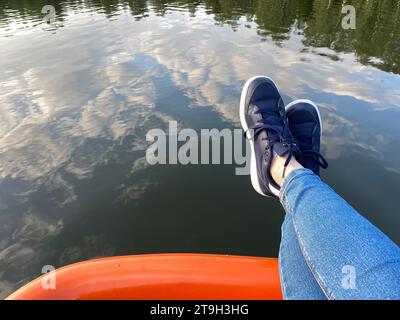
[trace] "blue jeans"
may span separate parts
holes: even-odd
[[[279,256],[280,273],[283,295],[285,299],[305,300],[310,299],[396,299],[400,299],[400,248],[385,235],[364,218],[308,169],[300,169],[290,173],[282,185],[280,200],[286,212],[286,216],[282,229],[282,239]]]

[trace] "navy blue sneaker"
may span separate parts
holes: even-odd
[[[274,153],[280,156],[288,155],[285,167],[288,165],[293,156],[300,151],[290,131],[288,121],[286,116],[284,103],[275,83],[269,78],[264,76],[258,76],[247,81],[242,92],[240,104],[240,116],[241,124],[245,133],[245,137],[250,140],[251,152],[251,158],[250,169],[252,185],[257,192],[265,197],[279,196],[280,187],[274,180],[270,172],[271,165]]]
[[[328,168],[328,164],[324,157],[320,153],[320,148],[321,138],[323,131],[320,113],[318,108],[312,101],[306,100],[295,100],[286,107],[286,112],[289,123],[290,130],[297,141],[301,150],[301,154],[296,158],[302,166],[311,170],[318,175],[320,174],[320,168],[326,169]]]

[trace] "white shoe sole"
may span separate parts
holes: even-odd
[[[285,109],[286,109],[286,113],[287,113],[293,109],[294,109],[297,104],[301,103],[308,104],[314,107],[318,115],[320,127],[321,133],[321,138],[323,135],[323,128],[322,124],[321,115],[318,106],[313,102],[309,100],[305,99],[298,99],[300,100],[296,100],[288,104]]]
[[[249,129],[246,120],[245,105],[247,93],[249,87],[252,82],[258,79],[266,79],[270,81],[277,87],[275,83],[271,78],[264,76],[257,76],[248,80],[245,85],[242,91],[240,103],[240,119],[243,130],[247,133]],[[250,171],[251,181],[254,189],[261,195],[265,197],[272,197],[265,194],[261,189],[258,177],[258,171],[256,159],[255,154],[255,149],[253,140],[250,140],[251,154]],[[270,184],[269,188],[272,193],[279,197],[280,191]]]

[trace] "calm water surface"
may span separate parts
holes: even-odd
[[[253,191],[248,177],[235,176],[234,166],[149,166],[145,160],[146,132],[153,128],[167,128],[169,120],[176,120],[182,128],[239,128],[238,101],[244,81],[253,75],[266,74],[275,79],[287,101],[299,98],[313,99],[321,108],[325,131],[323,151],[332,166],[323,177],[340,194],[396,242],[400,243],[399,187],[400,183],[400,1],[351,1],[357,9],[357,30],[346,31],[341,28],[341,1],[316,0],[156,1],[4,1],[0,0],[0,298],[40,274],[43,265],[61,266],[90,258],[114,255],[167,252],[189,252],[277,256],[283,211],[278,202],[261,198]],[[41,7],[51,3],[56,9],[57,17],[54,25],[42,22]]]

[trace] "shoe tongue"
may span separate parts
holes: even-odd
[[[279,115],[279,111],[275,108],[270,108],[269,110],[265,110],[265,109],[259,107],[258,105],[251,103],[249,106],[249,112],[252,116],[253,120],[256,125],[258,124],[261,125],[265,123],[262,113],[266,114],[270,114],[272,116],[277,116]]]
[[[288,153],[289,149],[287,145],[288,144],[280,143],[275,143],[273,147],[273,151],[277,154],[282,157]]]
[[[314,123],[306,122],[307,123],[295,124],[297,125],[293,128],[291,128],[292,130],[293,135],[294,135],[297,137],[303,138],[307,138],[312,137],[314,133],[315,127]]]
[[[249,112],[252,116],[254,120],[255,124],[263,123],[263,118],[261,113],[261,109],[256,105],[254,104],[250,104],[249,108]]]

